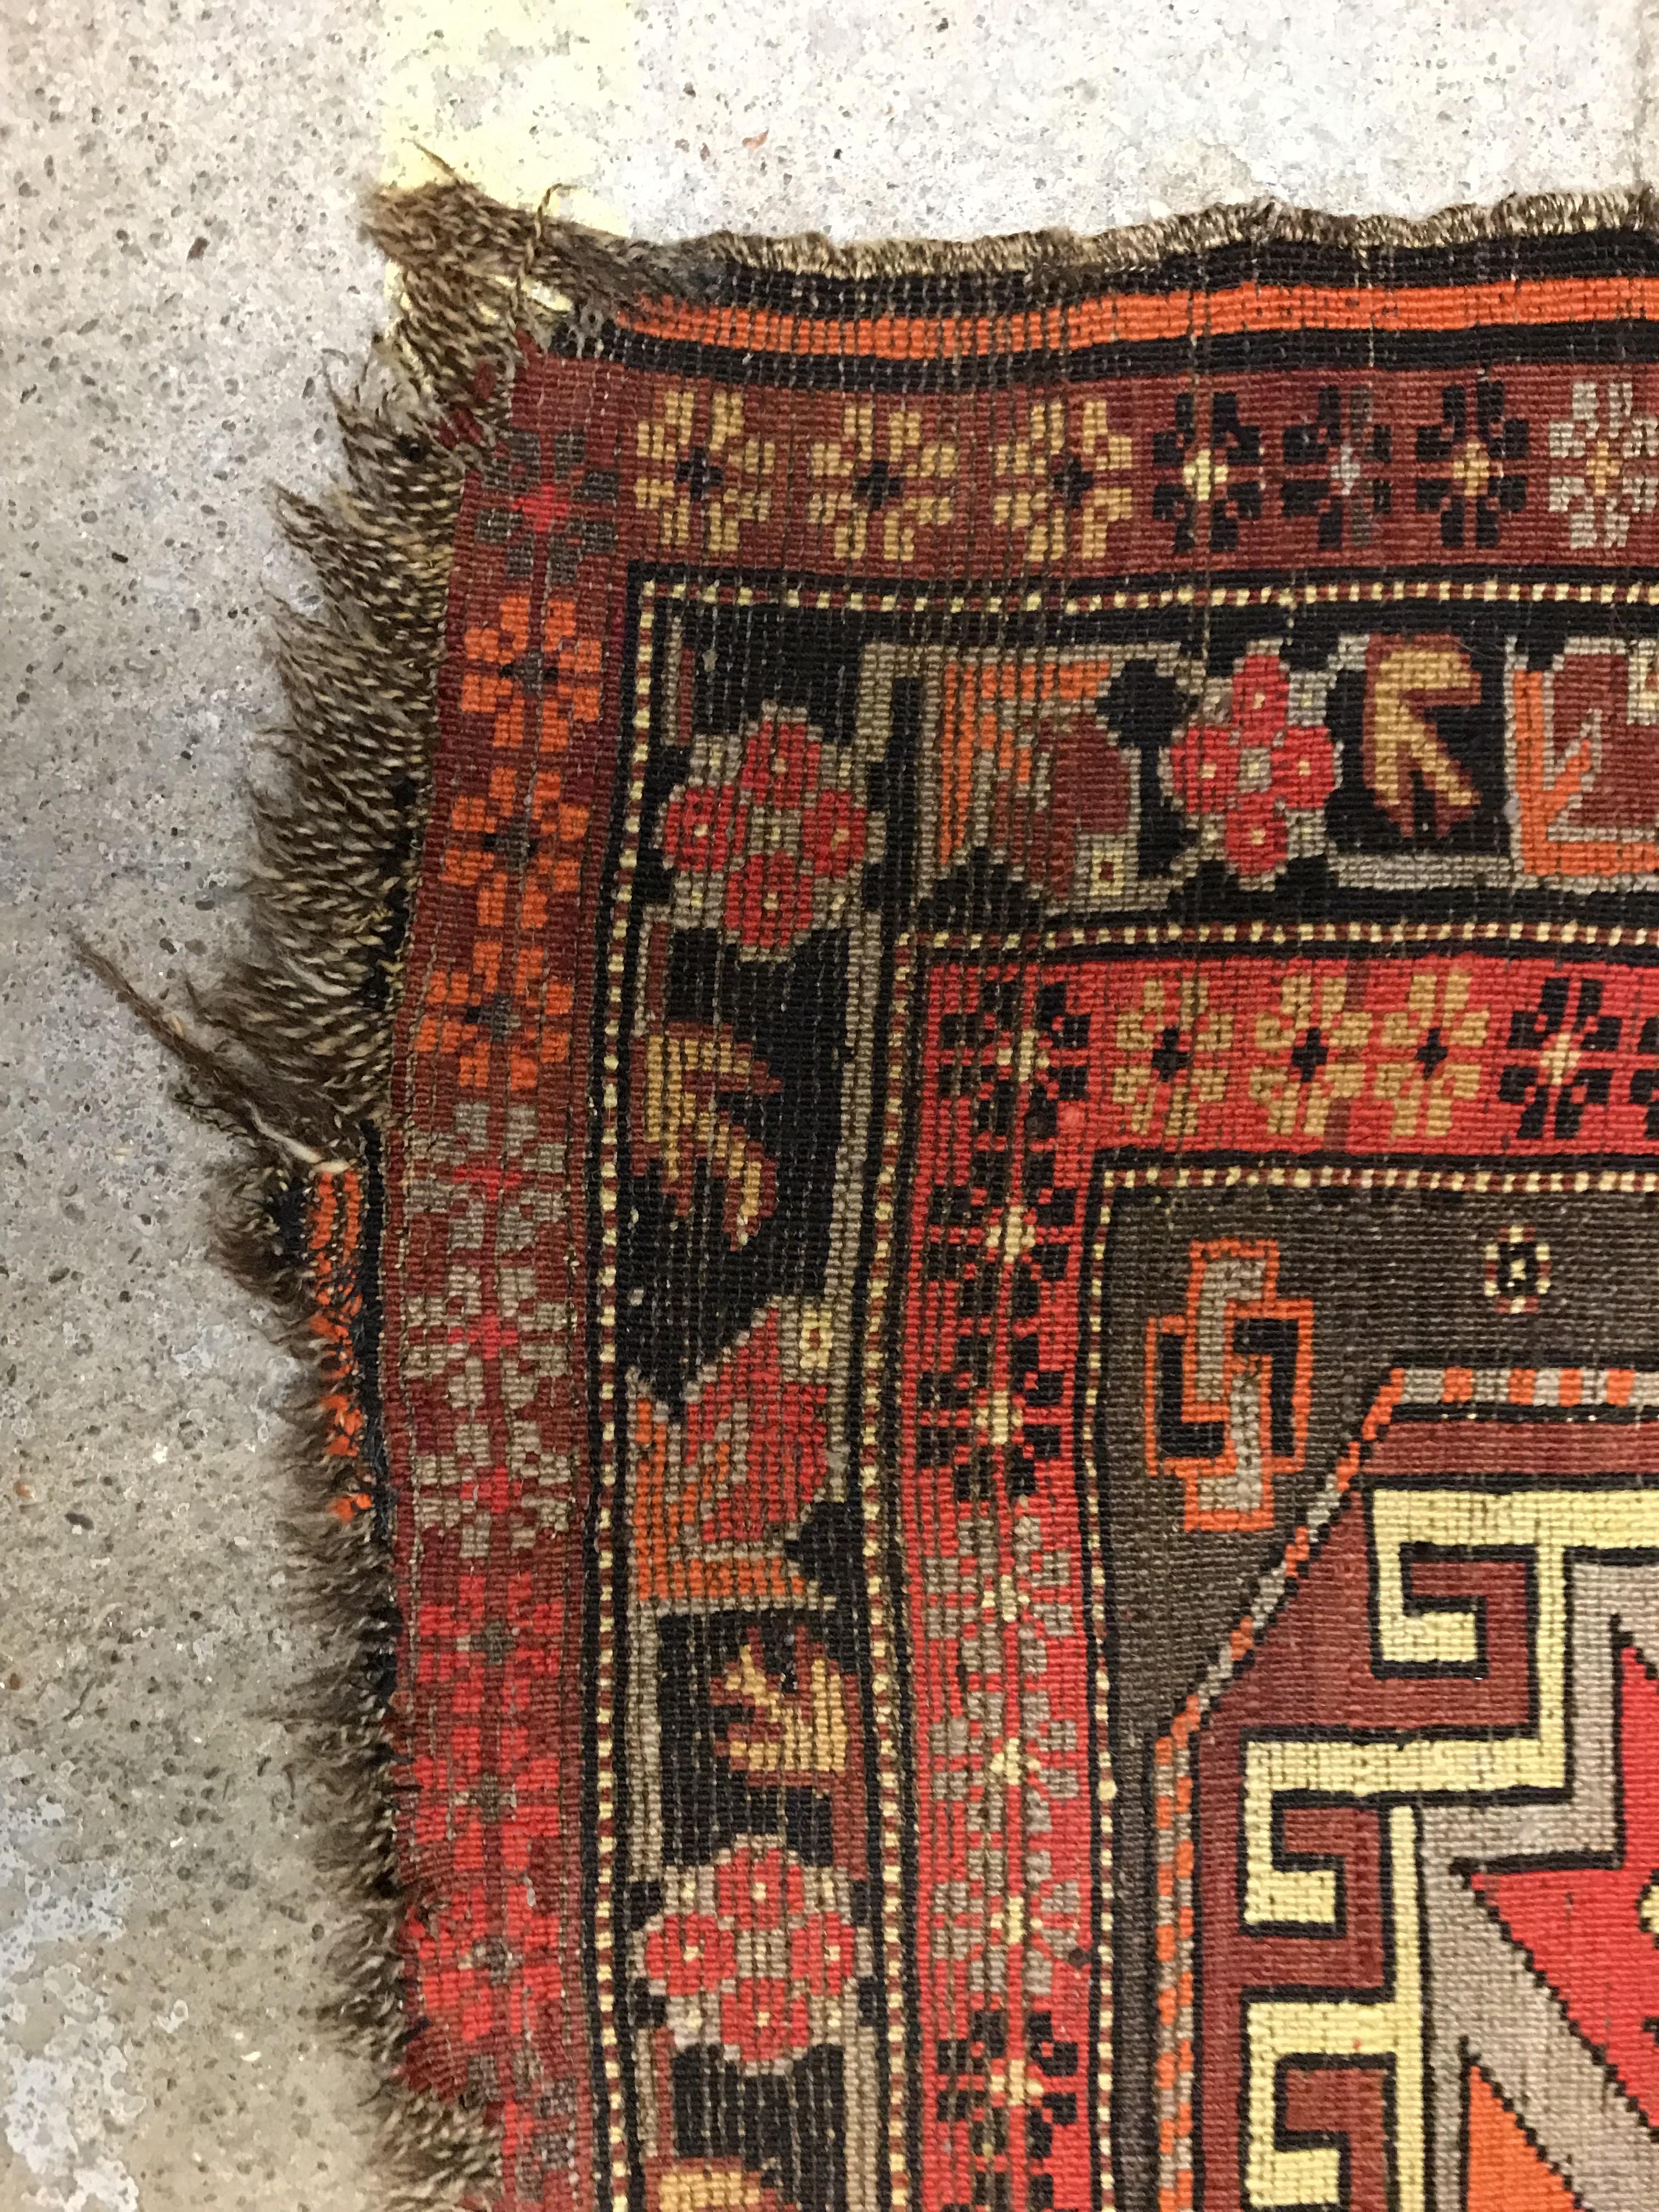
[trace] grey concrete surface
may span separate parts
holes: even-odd
[[[271,598],[305,590],[275,538],[264,487],[319,483],[332,465],[324,380],[358,351],[381,305],[381,272],[356,233],[356,195],[379,173],[418,173],[416,137],[508,192],[568,183],[574,211],[664,234],[713,225],[967,234],[1057,221],[1084,228],[1264,192],[1337,208],[1423,211],[1456,198],[1629,185],[1650,171],[1650,11],[1632,0],[1142,0],[1132,7],[812,0],[0,0],[0,2212],[349,2212],[376,2203],[362,2073],[318,2025],[337,1917],[316,1853],[322,1806],[295,1765],[294,1714],[309,1668],[335,1662],[300,1615],[279,1522],[289,1498],[279,1449],[290,1370],[258,1306],[210,1266],[205,1193],[216,1143],[171,1108],[159,1055],[71,966],[66,933],[86,927],[157,990],[216,969],[236,931],[243,794],[277,706],[263,641]]]

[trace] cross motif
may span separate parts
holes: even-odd
[[[699,444],[691,447],[675,468],[674,479],[692,501],[700,502],[725,484],[726,471],[720,464],[713,460],[706,447]]]
[[[1172,1024],[1163,1030],[1158,1045],[1149,1057],[1149,1065],[1162,1082],[1171,1083],[1179,1073],[1190,1065],[1192,1055],[1181,1043],[1181,1030]]]
[[[1289,1056],[1290,1065],[1297,1073],[1302,1084],[1305,1086],[1312,1083],[1330,1058],[1329,1049],[1317,1025],[1310,1027]]]
[[[1067,451],[1055,466],[1051,476],[1051,486],[1066,508],[1074,513],[1080,510],[1086,496],[1097,483],[1097,472],[1085,465],[1076,452]]]
[[[1425,1080],[1431,1079],[1437,1068],[1450,1057],[1449,1048],[1443,1042],[1441,1027],[1437,1024],[1429,1029],[1413,1055],[1413,1059],[1421,1068]]]
[[[904,490],[904,475],[895,471],[885,459],[877,458],[854,479],[854,489],[858,496],[873,513],[879,512],[883,507],[902,497]]]

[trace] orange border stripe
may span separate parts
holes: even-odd
[[[1659,319],[1659,278],[1529,279],[1439,287],[1276,287],[1249,283],[1215,294],[1192,290],[1166,295],[1109,294],[1039,311],[983,317],[893,316],[818,319],[771,309],[668,306],[627,312],[623,326],[641,334],[750,351],[922,360],[1076,348],[1104,343],[1300,330],[1450,331],[1489,325],[1528,326]]]

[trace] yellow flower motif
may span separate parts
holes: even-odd
[[[1364,1069],[1360,1054],[1373,1025],[1370,1013],[1346,1004],[1350,977],[1343,972],[1321,974],[1304,968],[1290,972],[1281,981],[1279,1008],[1256,1016],[1253,1045],[1261,1061],[1250,1071],[1250,1097],[1265,1109],[1269,1133],[1283,1138],[1300,1131],[1316,1139],[1322,1138],[1334,1104],[1356,1097],[1363,1085]]]
[[[808,468],[817,487],[807,500],[807,520],[830,532],[837,559],[861,561],[872,544],[888,564],[909,563],[915,557],[918,530],[946,526],[955,512],[951,486],[957,472],[957,445],[929,438],[921,413],[899,406],[878,417],[873,403],[860,402],[845,406],[840,435],[811,442]]]
[[[1412,980],[1406,1007],[1386,1014],[1379,1038],[1382,1051],[1404,1056],[1381,1061],[1375,1076],[1375,1097],[1392,1103],[1394,1136],[1443,1138],[1450,1128],[1455,1103],[1475,1097],[1481,1084],[1480,1053],[1489,1028],[1489,1009],[1468,1007],[1470,987],[1468,976],[1455,971],[1441,979],[1425,972]]]
[[[738,553],[744,524],[766,520],[771,511],[770,477],[775,465],[775,442],[744,432],[743,395],[716,391],[709,400],[707,428],[698,423],[699,395],[695,386],[671,387],[661,395],[653,415],[637,423],[636,454],[644,466],[635,484],[635,504],[655,519],[657,550],[665,552],[702,551],[720,558]]]
[[[1079,404],[1061,399],[1032,402],[1027,419],[1011,439],[994,447],[994,468],[1000,486],[994,498],[994,518],[1000,526],[1024,535],[1026,559],[1034,566],[1060,559],[1069,551],[1088,562],[1104,557],[1110,526],[1131,519],[1133,489],[1125,477],[1133,462],[1133,442],[1128,434],[1111,429],[1108,401],[1091,398]]]
[[[1160,1144],[1189,1141],[1197,1133],[1203,1109],[1224,1099],[1234,1021],[1230,1012],[1209,1009],[1210,986],[1206,979],[1188,974],[1177,979],[1151,977],[1144,983],[1140,1006],[1120,1012],[1114,1030],[1116,1048],[1126,1059],[1113,1073],[1112,1096],[1133,1132],[1143,1136],[1155,1128]]]

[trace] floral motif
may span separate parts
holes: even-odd
[[[1370,1036],[1372,1017],[1361,1006],[1349,1004],[1350,976],[1345,970],[1294,969],[1280,981],[1279,1007],[1257,1015],[1253,1043],[1263,1060],[1250,1072],[1250,1097],[1264,1108],[1269,1134],[1282,1139],[1301,1131],[1318,1140],[1324,1136],[1334,1107],[1358,1095],[1365,1074],[1362,1050]]]
[[[574,990],[567,980],[545,975],[543,951],[532,941],[520,946],[509,968],[500,938],[477,939],[469,965],[440,969],[433,973],[426,989],[426,1006],[414,1040],[415,1052],[453,1056],[460,1088],[483,1091],[490,1085],[494,1053],[505,1048],[510,1090],[520,1094],[535,1090],[543,1067],[568,1058]]]
[[[884,562],[906,565],[915,558],[918,532],[947,526],[955,513],[951,486],[957,473],[957,452],[955,443],[932,437],[919,410],[901,406],[879,414],[872,402],[847,404],[838,435],[811,442],[808,467],[815,486],[807,501],[808,522],[830,532],[836,557],[843,561],[861,561],[873,544]]]
[[[742,1843],[732,1846],[711,1866],[668,1871],[664,1888],[673,1902],[646,1929],[642,1948],[645,1977],[653,1992],[665,2002],[668,2024],[678,2048],[718,2044],[733,2063],[755,2069],[775,2069],[803,2055],[815,2042],[841,2040],[855,2021],[860,1941],[845,1896],[846,1878],[831,1869],[809,1868],[781,1844]]]
[[[1659,464],[1659,416],[1636,413],[1632,383],[1626,379],[1599,386],[1590,379],[1573,383],[1570,413],[1548,425],[1551,459],[1565,465],[1551,475],[1549,512],[1568,517],[1568,544],[1575,550],[1622,547],[1627,543],[1632,516],[1652,513],[1659,498],[1659,467],[1642,464]]]
[[[1024,538],[1026,561],[1036,567],[1072,554],[1087,562],[1104,557],[1110,526],[1131,519],[1134,500],[1127,475],[1133,457],[1131,436],[1112,428],[1108,401],[1091,398],[1069,406],[1064,399],[1035,400],[1012,437],[994,446],[994,464],[998,486],[992,507],[996,525]]]
[[[1471,985],[1468,975],[1455,971],[1439,977],[1421,972],[1410,983],[1406,1006],[1383,1015],[1379,1041],[1382,1053],[1401,1055],[1381,1060],[1375,1074],[1375,1096],[1392,1103],[1394,1138],[1444,1138],[1450,1129],[1457,1103],[1474,1098],[1482,1085],[1481,1054],[1491,1023],[1488,1008],[1468,1006]]]
[[[674,875],[674,912],[680,927],[714,927],[750,951],[777,957],[813,930],[835,925],[846,915],[869,842],[869,812],[852,797],[853,760],[847,750],[823,743],[805,719],[772,708],[737,741],[714,737],[697,739],[690,776],[675,790],[665,811],[661,836],[662,854]]]
[[[1208,550],[1231,552],[1238,547],[1241,523],[1259,521],[1262,510],[1261,480],[1261,451],[1260,426],[1242,421],[1237,393],[1224,391],[1211,396],[1207,436],[1200,438],[1196,400],[1191,393],[1177,394],[1173,402],[1171,427],[1154,432],[1151,446],[1154,467],[1172,476],[1155,486],[1152,509],[1154,518],[1173,525],[1173,550],[1178,553],[1194,550],[1202,522]]]
[[[1551,976],[1541,987],[1536,1008],[1512,1012],[1507,1042],[1509,1050],[1526,1057],[1502,1068],[1498,1095],[1502,1103],[1522,1107],[1516,1134],[1530,1140],[1552,1131],[1559,1139],[1577,1138],[1588,1107],[1605,1108],[1610,1102],[1613,1071],[1608,1057],[1619,1050],[1624,1018],[1603,1012],[1603,986],[1598,979],[1580,981],[1576,1007],[1571,1007],[1571,987],[1568,976]]]
[[[620,479],[615,469],[590,465],[586,434],[575,428],[556,431],[550,440],[526,427],[514,426],[503,446],[483,467],[485,487],[507,490],[507,509],[487,511],[479,518],[478,536],[485,542],[504,540],[504,567],[509,580],[527,580],[533,569],[538,542],[543,545],[549,580],[568,586],[574,580],[582,558],[614,550],[617,540],[616,520],[609,512],[617,503]]]
[[[557,767],[541,769],[522,805],[518,801],[518,774],[510,765],[492,768],[487,793],[462,795],[453,803],[450,814],[451,839],[445,844],[441,877],[446,884],[475,891],[477,927],[483,932],[502,931],[510,911],[526,931],[538,931],[548,925],[550,893],[568,895],[580,887],[580,848],[591,817],[587,806],[564,803]]]
[[[700,400],[696,388],[675,386],[663,392],[652,416],[639,422],[635,441],[642,469],[635,483],[635,506],[654,518],[657,546],[665,552],[702,551],[722,558],[738,552],[745,525],[767,520],[771,510],[770,477],[775,465],[775,441],[745,432],[743,394],[716,390],[708,397],[707,426],[699,424]]]
[[[494,744],[505,750],[527,741],[544,750],[562,750],[577,727],[596,722],[600,714],[602,649],[599,638],[579,635],[574,603],[562,597],[548,601],[538,629],[532,622],[528,593],[513,593],[503,598],[495,623],[468,628],[463,635],[464,659],[459,704],[462,714],[491,716]]]
[[[1524,510],[1528,494],[1528,476],[1514,465],[1525,461],[1530,444],[1528,420],[1506,412],[1504,382],[1481,375],[1474,386],[1472,411],[1468,390],[1460,384],[1443,388],[1441,422],[1417,428],[1415,445],[1419,474],[1416,480],[1416,507],[1419,514],[1439,513],[1441,544],[1448,548],[1462,548],[1471,533],[1477,547],[1495,547],[1499,542],[1501,517]]]
[[[1129,1058],[1114,1073],[1112,1093],[1131,1129],[1140,1137],[1153,1132],[1161,1144],[1186,1142],[1196,1134],[1204,1108],[1221,1103],[1226,1091],[1234,1022],[1229,1011],[1211,1009],[1208,979],[1191,974],[1176,978],[1149,977],[1143,987],[1141,1006],[1120,1012],[1115,1027],[1115,1046]]]
[[[1201,853],[1223,856],[1246,887],[1269,885],[1289,856],[1321,850],[1323,842],[1322,809],[1334,789],[1334,758],[1328,727],[1322,722],[1290,720],[1291,678],[1275,653],[1261,651],[1247,653],[1236,666],[1228,692],[1218,704],[1224,719],[1194,720],[1178,735],[1170,749],[1168,770],[1174,795],[1199,830]]]
[[[1359,386],[1345,396],[1340,386],[1319,389],[1313,420],[1285,428],[1281,448],[1287,475],[1281,487],[1281,509],[1285,518],[1317,517],[1316,542],[1321,550],[1336,550],[1346,540],[1358,546],[1370,543],[1376,519],[1392,511],[1392,479],[1377,471],[1386,469],[1392,459],[1392,432],[1373,419],[1373,392]]]

